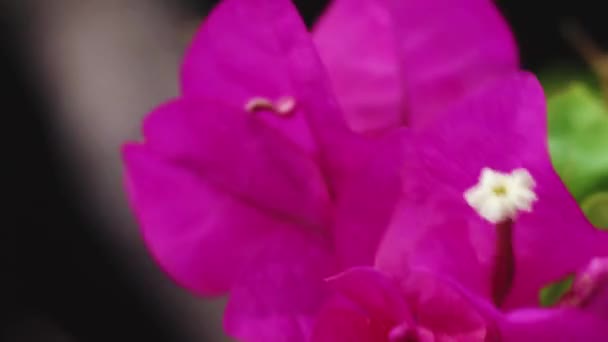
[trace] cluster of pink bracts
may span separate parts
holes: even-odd
[[[202,296],[229,295],[224,321],[227,333],[241,341],[326,341],[361,342],[398,341],[608,341],[608,234],[591,227],[553,170],[548,153],[545,98],[533,75],[520,71],[514,39],[490,0],[334,0],[310,35],[290,0],[225,0],[207,17],[187,53],[181,72],[181,97],[157,108],[143,123],[145,141],[123,146],[128,194],[148,246],[161,267],[178,283]],[[574,276],[574,285],[557,305],[541,309],[538,298],[540,288],[568,276]]]

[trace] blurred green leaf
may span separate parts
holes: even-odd
[[[598,228],[608,229],[608,110],[600,91],[594,74],[572,68],[558,68],[541,74],[540,78],[548,98],[549,145],[552,162],[563,181],[579,203],[589,220]],[[541,306],[553,306],[570,290],[574,277],[570,276],[546,286],[538,293]]]
[[[597,192],[608,190],[608,112],[603,101],[597,92],[591,90],[585,85],[579,82],[574,82],[564,90],[556,92],[548,98],[549,126],[549,144],[552,161],[558,173],[570,191],[579,202]]]
[[[608,192],[599,192],[590,196],[584,200],[581,205],[583,210],[592,223],[597,227],[603,229],[608,229]]]
[[[546,307],[552,306],[556,304],[570,289],[572,285],[574,280],[574,276],[570,276],[565,279],[548,285],[541,289],[539,296],[541,306]]]
[[[547,98],[549,98],[566,90],[574,83],[580,83],[585,84],[592,93],[600,97],[600,87],[596,75],[589,69],[567,64],[560,64],[542,70],[538,73],[538,77],[542,84]]]

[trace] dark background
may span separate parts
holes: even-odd
[[[50,114],[47,95],[37,82],[24,52],[25,37],[22,30],[28,19],[7,9],[0,2],[0,62],[2,151],[9,152],[2,154],[2,168],[10,170],[4,178],[2,194],[9,208],[3,211],[0,232],[0,341],[188,341],[163,310],[147,301],[141,289],[131,282],[119,266],[121,262],[108,250],[93,228],[98,224],[83,207],[82,196],[66,171],[67,165],[49,135]],[[583,64],[580,58],[561,36],[560,26],[564,21],[577,20],[601,46],[608,38],[605,12],[601,1],[539,2],[505,0],[498,4],[512,26],[519,43],[524,66],[534,71],[561,59]],[[324,7],[325,1],[309,1],[296,1],[307,22],[311,23]],[[181,3],[183,12],[202,17],[214,2],[194,0]]]

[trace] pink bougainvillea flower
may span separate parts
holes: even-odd
[[[394,183],[398,180],[396,149],[401,134],[392,134],[381,141],[364,141],[351,133],[342,118],[306,29],[289,0],[226,0],[219,5],[199,31],[185,59],[182,71],[182,97],[159,107],[144,122],[144,143],[129,143],[123,149],[129,198],[138,217],[147,244],[157,261],[179,284],[201,295],[219,295],[231,293],[224,322],[228,333],[243,341],[305,341],[325,291],[324,278],[336,272],[344,254],[357,255],[357,245],[335,247],[332,229],[337,210],[345,214],[349,209],[338,209],[339,198],[361,196],[375,198],[381,212],[356,213],[368,222],[385,227],[398,192]],[[370,226],[372,233],[377,244],[383,229]],[[346,191],[346,183],[361,183],[356,189]]]
[[[599,342],[608,340],[608,234],[595,228],[587,221],[553,169],[548,155],[545,102],[541,87],[532,75],[521,73],[504,79],[470,97],[447,112],[426,129],[413,134],[405,152],[403,194],[383,242],[378,250],[375,267],[352,268],[327,280],[337,293],[327,301],[319,317],[313,340],[367,342],[394,341],[531,341],[582,341]],[[539,308],[539,291],[544,285],[575,274],[574,286],[556,307]]]
[[[434,117],[465,96],[493,80],[518,70],[519,64],[516,45],[508,27],[490,0],[335,0],[317,24],[313,33],[316,45],[332,79],[337,97],[344,110],[349,125],[358,132],[370,132],[403,125],[422,126],[433,121]]]
[[[332,91],[334,84],[341,102],[347,92],[341,79],[332,72],[333,84],[329,81],[310,36],[290,0],[224,0],[209,16],[195,37],[182,65],[180,97],[157,108],[146,119],[143,126],[144,143],[127,143],[123,149],[129,198],[140,223],[146,243],[159,264],[177,283],[202,296],[230,294],[224,325],[230,335],[244,341],[307,341],[319,309],[329,291],[323,279],[350,266],[371,265],[400,193],[401,145],[411,134],[398,123],[359,125],[357,104],[344,102],[348,113],[345,120]],[[439,75],[428,59],[420,67],[420,73],[406,72],[410,68],[417,70],[420,57],[407,57],[406,48],[386,47],[399,58],[392,60],[379,59],[371,69],[399,64],[399,83],[383,84],[378,88],[409,97],[412,91],[399,87],[409,74]],[[464,86],[471,91],[465,69],[457,68],[436,79],[437,91],[427,84],[425,90],[444,95],[454,90],[449,102],[465,95]],[[423,113],[421,104],[369,102],[373,94],[360,104],[366,111],[375,105],[382,122],[387,108],[412,115],[434,115],[437,108]],[[383,40],[400,35],[421,45],[414,28],[375,32],[374,36]],[[471,50],[478,43],[480,49],[496,37],[475,34],[474,40],[467,29],[458,34]],[[374,12],[342,11],[345,0],[331,9],[335,15],[373,21]],[[490,2],[480,1],[470,8],[480,15],[490,11],[489,25],[504,25],[493,11]],[[375,76],[366,70],[353,71],[370,92],[375,91]],[[396,129],[371,137],[353,134],[351,127],[375,130],[391,126]],[[459,50],[433,50],[434,43],[422,44],[440,65],[445,62],[439,55],[455,53]],[[338,30],[348,21],[324,19],[323,27]],[[513,45],[500,37],[508,60],[512,61]],[[420,15],[428,11],[429,1],[405,1],[420,5]],[[360,33],[364,39],[374,27],[364,24]],[[461,26],[460,13],[456,11],[452,25]],[[343,39],[324,37],[323,47],[333,38],[337,47]],[[422,32],[434,25],[432,21],[420,23]],[[336,60],[328,59],[328,67],[334,70]],[[326,35],[317,30],[317,38]]]
[[[334,0],[314,28],[313,39],[322,60],[327,68],[336,95],[349,127],[357,132],[374,135],[402,126],[422,128],[440,113],[472,93],[501,77],[517,71],[519,63],[516,45],[508,27],[490,0],[463,0],[458,2],[441,0]],[[334,230],[335,242],[344,257],[343,266],[370,264],[382,232],[384,218],[393,207],[391,203],[396,194],[390,190],[394,184],[384,180],[385,188],[379,187],[379,180],[387,177],[386,169],[400,165],[397,157],[377,160],[368,174],[358,182],[366,187],[352,187],[344,197],[337,214],[338,218]],[[369,201],[364,189],[383,189],[384,201]]]

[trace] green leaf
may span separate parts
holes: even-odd
[[[608,229],[608,192],[599,192],[590,196],[583,201],[581,205],[583,210],[593,225],[601,229]]]
[[[541,290],[539,295],[540,305],[544,307],[549,307],[555,305],[570,289],[572,285],[574,280],[574,276],[570,276],[565,279],[553,283],[546,286]]]
[[[592,91],[582,83],[574,82],[566,89],[556,93],[548,99],[549,143],[552,162],[558,173],[570,191],[579,202],[597,192],[608,190],[608,112],[603,101],[597,92]]]
[[[538,73],[538,77],[542,84],[546,95],[549,98],[566,90],[574,83],[581,83],[585,85],[595,94],[600,95],[600,88],[597,76],[589,69],[567,64],[559,64],[542,70]]]

